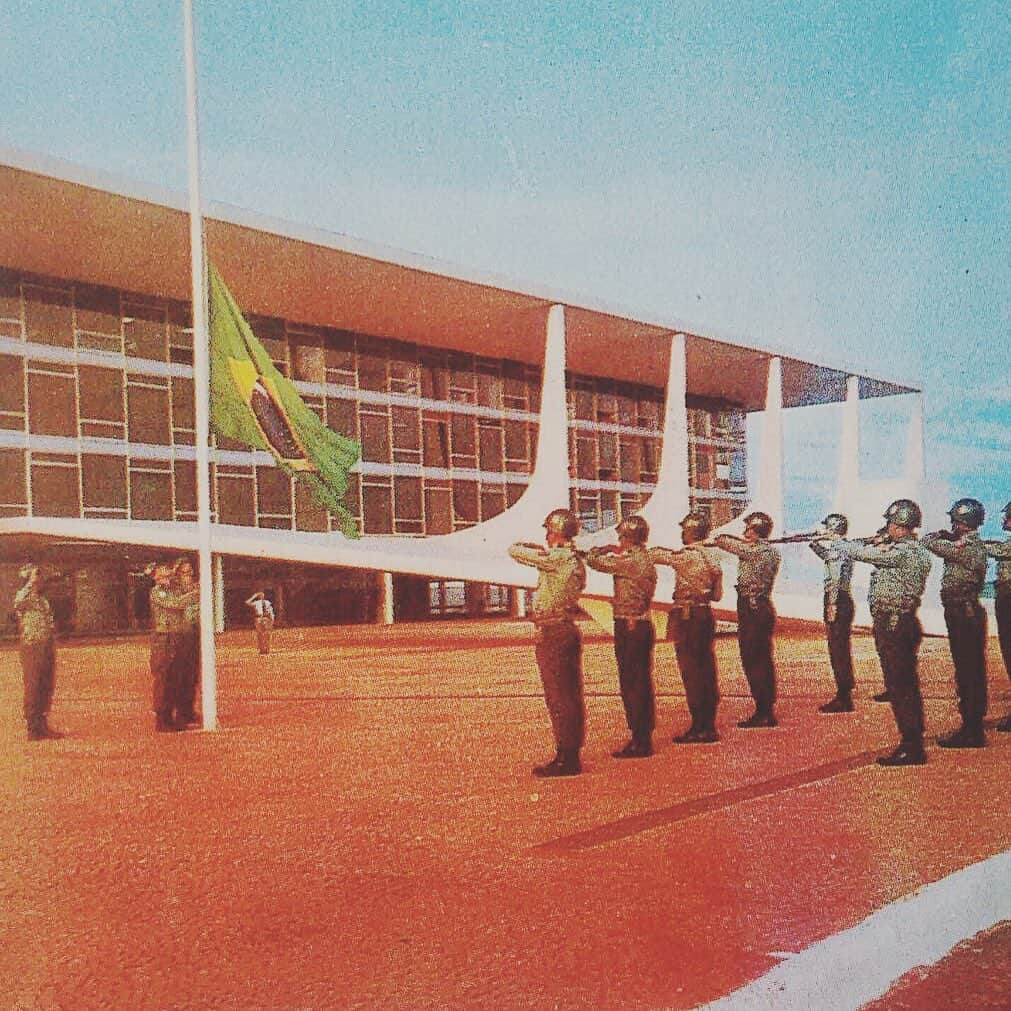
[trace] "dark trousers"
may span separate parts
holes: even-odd
[[[954,665],[959,710],[964,726],[972,731],[980,732],[987,709],[987,688],[985,654],[987,625],[986,614],[981,604],[977,601],[944,604],[944,614],[949,636],[949,645]]]
[[[559,750],[578,751],[583,745],[585,718],[581,661],[582,645],[580,633],[574,622],[565,622],[539,628],[535,652],[556,746]]]
[[[693,727],[702,730],[714,730],[719,695],[714,645],[715,621],[709,606],[693,606],[686,612],[676,605],[668,614],[667,638],[674,643],[676,657],[683,682]]]
[[[738,642],[742,664],[756,708],[756,712],[763,715],[772,713],[776,698],[776,682],[773,655],[773,636],[776,615],[771,600],[757,599],[752,602],[749,598],[739,596],[737,605],[738,621]]]
[[[650,743],[655,725],[655,700],[652,673],[655,632],[651,619],[633,621],[616,618],[614,624],[614,646],[619,676],[620,689],[628,726],[633,739],[640,743]]]
[[[39,733],[44,732],[54,690],[55,680],[55,646],[53,638],[40,642],[20,645],[20,657],[23,673],[24,703],[24,715],[29,731]]]
[[[837,696],[850,697],[854,687],[854,679],[851,644],[851,633],[854,616],[854,603],[850,593],[840,592],[837,598],[834,618],[830,622],[828,613],[829,601],[827,593],[824,602],[824,616],[830,661],[837,688]]]
[[[200,640],[199,627],[195,626],[178,633],[173,633],[176,637],[175,671],[176,697],[175,705],[181,718],[192,719],[195,715],[195,703],[200,671]]]
[[[873,633],[885,684],[901,739],[906,744],[922,744],[924,729],[924,713],[917,667],[918,650],[922,639],[922,628],[916,615],[912,613],[894,614],[880,613],[873,616]]]
[[[995,601],[995,611],[1000,648],[1007,674],[1011,679],[1011,590],[998,589]]]
[[[266,655],[270,653],[270,644],[271,634],[274,623],[274,619],[268,616],[257,617],[254,622],[256,633],[259,654]]]
[[[151,632],[150,657],[150,667],[152,675],[153,709],[159,719],[167,722],[172,720],[178,697],[178,677],[179,667],[177,659],[178,647],[178,637],[174,632]]]

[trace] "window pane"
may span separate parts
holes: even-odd
[[[480,470],[501,473],[503,466],[502,429],[498,426],[481,425],[479,433],[480,443]]]
[[[128,384],[128,410],[129,442],[162,445],[170,445],[169,413],[168,390]]]
[[[8,449],[0,449],[0,502],[7,504],[27,504],[27,498],[25,474],[25,454],[22,450]]]
[[[278,467],[258,466],[256,470],[258,505],[260,514],[277,514],[291,516],[291,479],[287,473]]]
[[[308,340],[293,337],[291,344],[293,375],[295,379],[304,381],[321,383],[325,381],[325,360],[323,348],[318,341]]]
[[[78,472],[76,467],[32,465],[32,488],[33,510],[36,515],[67,517],[80,515]]]
[[[74,437],[77,433],[77,414],[73,376],[60,376],[30,372],[28,376],[29,398],[29,425],[32,433]]]
[[[357,441],[358,437],[357,420],[357,405],[355,401],[328,397],[326,403],[326,423],[332,430]]]
[[[363,520],[365,533],[376,534],[392,533],[393,529],[392,518],[392,496],[391,489],[386,486],[366,485],[362,487],[363,507]]]
[[[130,475],[131,515],[133,519],[150,520],[172,520],[172,497],[171,478],[168,472],[161,473],[132,471]]]
[[[24,412],[24,358],[7,355],[0,355],[0,410],[18,412]]]
[[[426,534],[443,534],[452,532],[452,506],[450,490],[441,488],[426,488],[425,493],[425,508]]]
[[[78,365],[80,407],[81,417],[89,419],[122,422],[124,416],[123,393],[123,373],[117,369],[109,369],[84,365]]]
[[[72,302],[70,293],[49,288],[25,285],[25,307],[27,340],[62,346],[73,346],[74,340]]]
[[[420,450],[421,445],[420,422],[420,413],[417,409],[397,406],[392,406],[393,444],[395,449]]]
[[[385,463],[391,462],[391,458],[388,425],[388,418],[384,415],[362,414],[360,418],[362,429],[362,450],[363,458],[369,461]]]
[[[394,477],[395,505],[395,515],[398,520],[420,520],[422,515],[422,488],[420,478],[398,477]]]
[[[423,462],[426,467],[433,467],[445,468],[449,465],[448,442],[448,422],[441,419],[426,418],[424,422],[424,453]]]
[[[174,462],[175,491],[176,499],[176,510],[183,512],[197,512],[196,481],[196,461],[178,460]]]
[[[82,470],[83,498],[85,507],[108,507],[125,509],[127,504],[127,471],[125,458],[111,456],[84,454],[82,458]]]
[[[167,360],[168,332],[165,310],[150,307],[125,304],[123,308],[125,318],[123,326],[125,348],[127,356],[163,361]]]
[[[252,480],[241,478],[227,477],[219,475],[217,479],[218,499],[218,518],[220,523],[250,526],[255,525],[254,502],[254,485]]]
[[[111,335],[118,337],[121,331],[119,292],[115,289],[101,288],[84,285],[77,285],[75,290],[76,320],[77,329]]]
[[[183,429],[195,429],[195,413],[193,380],[187,377],[173,377],[171,381],[172,405],[172,422],[174,428]]]
[[[454,457],[461,456],[474,457],[476,453],[476,445],[475,420],[472,416],[462,415],[453,415],[451,421],[452,443],[452,453]]]
[[[478,521],[478,491],[477,484],[473,482],[459,481],[453,485],[453,503],[455,522],[460,523],[472,523]]]

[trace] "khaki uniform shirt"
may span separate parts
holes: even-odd
[[[650,549],[649,554],[655,564],[669,566],[674,570],[676,578],[674,597],[674,602],[708,602],[722,597],[722,568],[714,549],[692,544],[677,550],[660,547]]]
[[[550,624],[573,619],[579,612],[578,601],[585,587],[586,577],[585,566],[571,544],[544,548],[531,544],[517,543],[508,548],[510,557],[521,564],[532,566],[540,571],[532,603],[532,618],[536,624]]]
[[[1004,591],[1011,591],[1011,537],[1004,541],[989,540],[984,543],[988,556],[997,559],[997,566],[995,586]]]
[[[871,577],[868,599],[872,613],[896,614],[902,612],[915,612],[919,607],[931,565],[930,555],[913,535],[897,541],[878,545],[866,545],[857,541],[841,540],[836,543],[836,550],[844,552],[855,561],[867,562],[876,568]]]
[[[590,567],[602,572],[614,574],[614,591],[613,612],[616,619],[629,619],[642,618],[648,615],[655,591],[657,580],[656,568],[646,548],[641,545],[634,545],[622,552],[616,553],[599,548],[592,549],[587,553],[586,562]]]
[[[197,589],[184,593],[168,588],[156,586],[151,589],[150,595],[152,626],[152,632],[165,633],[184,631],[187,625],[186,610],[199,600]]]
[[[828,540],[812,540],[808,545],[824,562],[824,589],[827,601],[832,605],[837,604],[841,593],[850,594],[853,565],[852,559],[847,555],[834,550],[835,539]]]
[[[30,645],[46,642],[54,636],[54,622],[50,605],[47,599],[31,586],[24,586],[16,594],[14,600],[14,608],[17,614],[22,645]]]
[[[944,560],[941,587],[941,597],[943,603],[961,603],[978,599],[983,590],[988,562],[987,551],[977,531],[970,531],[954,541],[932,534],[925,535],[921,541],[924,547]]]
[[[760,540],[752,542],[727,535],[719,535],[713,540],[717,547],[736,555],[739,559],[737,589],[740,596],[753,599],[770,597],[781,562],[780,552],[766,541]]]

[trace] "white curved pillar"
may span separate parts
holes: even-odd
[[[762,437],[761,464],[755,501],[759,508],[769,513],[773,520],[775,530],[782,534],[784,517],[783,432],[782,382],[782,359],[774,356],[769,362],[765,410],[762,419]]]
[[[860,380],[858,376],[848,376],[846,399],[842,407],[842,425],[837,474],[837,482],[833,498],[833,510],[848,515],[850,511],[849,504],[858,487],[860,478],[860,397],[859,392]]]

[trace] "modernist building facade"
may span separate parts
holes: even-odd
[[[208,217],[208,249],[275,364],[330,427],[360,441],[363,453],[345,499],[363,535],[421,538],[477,527],[517,504],[531,480],[541,425],[544,316],[556,298],[453,275],[427,262],[398,262],[318,234],[306,236],[236,213]],[[196,515],[192,325],[186,286],[185,216],[171,199],[84,177],[79,170],[21,159],[0,169],[13,201],[0,243],[0,520],[39,517],[194,523]],[[569,302],[565,383],[569,503],[589,530],[603,529],[644,506],[656,487],[661,467],[670,328]],[[328,568],[233,558],[223,561],[223,603],[229,623],[246,620],[242,599],[265,584],[288,623],[334,623],[508,611],[516,596],[498,585],[400,574],[391,579],[366,568]],[[694,336],[688,346],[685,403],[689,502],[723,525],[747,504],[746,414],[767,404],[768,353]],[[58,615],[66,630],[86,632],[143,627],[147,619],[144,595],[131,577],[144,553],[116,544],[114,533],[100,543],[57,545],[5,535],[0,594],[9,594],[19,556],[28,551],[57,563],[51,587]],[[330,531],[328,514],[265,454],[219,438],[212,456],[213,520],[230,527],[310,533]],[[786,399],[802,405],[845,396],[845,373],[778,359]],[[865,379],[865,396],[906,390]]]

